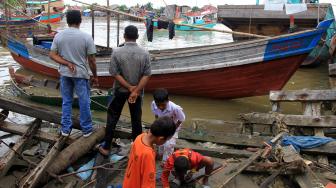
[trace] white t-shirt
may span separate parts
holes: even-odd
[[[151,107],[152,113],[156,116],[160,117],[167,116],[172,118],[175,123],[177,123],[179,120],[182,124],[183,121],[185,121],[185,115],[182,108],[171,101],[169,101],[166,107],[163,111],[159,109],[155,103],[155,101],[153,101],[151,105]],[[175,138],[178,138],[178,131],[180,130],[181,126],[181,124],[176,131],[174,135]]]

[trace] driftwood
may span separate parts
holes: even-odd
[[[32,188],[37,186],[41,177],[44,173],[46,170],[55,159],[65,143],[67,137],[60,137],[58,140],[51,149],[46,157],[22,180],[25,180],[20,183],[21,185],[21,187],[28,188]]]
[[[15,153],[21,153],[26,145],[29,143],[34,134],[40,126],[42,122],[40,119],[36,119],[35,121],[30,124],[30,126],[25,133],[19,140],[12,148],[11,150],[10,150],[1,158],[0,163],[0,175],[1,177],[5,175],[7,175],[6,174],[12,165],[14,160],[15,160],[17,154]]]

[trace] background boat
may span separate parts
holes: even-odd
[[[9,67],[9,71],[12,82],[14,87],[19,92],[20,96],[35,102],[48,105],[55,106],[62,106],[62,97],[59,90],[60,84],[58,80],[52,79],[42,79],[44,80],[37,79],[32,76],[27,76],[23,74],[16,73],[12,67]],[[91,109],[96,110],[102,111],[106,111],[107,106],[110,99],[110,96],[107,91],[96,89],[92,89],[90,98],[91,100]],[[78,107],[78,98],[75,96],[73,104],[74,107]]]
[[[185,95],[216,98],[236,98],[254,96],[267,94],[271,90],[278,90],[282,88],[315,46],[316,46],[327,29],[334,20],[327,20],[320,23],[316,29],[289,34],[280,36],[237,43],[230,43],[197,47],[163,50],[150,51],[152,62],[152,76],[146,88],[147,91],[152,91],[160,87],[166,88],[173,94]],[[54,77],[59,77],[58,70],[58,65],[48,57],[50,41],[40,41],[40,44],[24,41],[20,41],[13,38],[9,38],[8,47],[14,60],[23,66],[23,67],[42,74]],[[99,85],[104,88],[110,88],[113,84],[113,79],[108,71],[110,56],[105,54],[97,53],[97,66],[99,81]]]
[[[264,10],[264,5],[218,5],[218,21],[222,23],[234,31],[251,33],[269,36],[277,36],[291,32],[290,27],[290,16],[284,11],[270,11]],[[323,20],[334,19],[333,9],[331,4],[307,4],[307,11],[295,14],[294,15],[295,30],[298,31],[314,28],[316,24]],[[332,29],[330,29],[320,42],[303,63],[305,65],[315,66],[327,61],[329,57],[328,52],[330,45],[330,40],[334,34]],[[233,34],[234,41],[239,41],[249,39],[249,37]],[[333,23],[330,28],[336,27],[336,23]]]

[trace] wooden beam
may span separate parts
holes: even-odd
[[[6,110],[33,117],[53,123],[60,124],[61,124],[61,112],[45,108],[44,108],[39,105],[32,104],[21,100],[19,100],[15,98],[6,97],[2,95],[0,97],[0,108]],[[73,117],[72,120],[73,124],[73,128],[80,129],[80,126],[78,118]]]
[[[179,149],[188,148],[189,148],[202,154],[203,155],[212,157],[225,159],[228,158],[246,158],[250,157],[253,153],[245,150],[232,149],[212,148],[207,148],[185,141],[187,140],[178,139],[175,148]]]
[[[308,127],[319,128],[336,128],[336,116],[332,115],[328,116],[322,116],[300,115],[296,115],[272,113],[249,113],[247,114],[241,114],[240,116],[249,123],[256,124],[260,124],[271,125],[279,119],[288,126]]]
[[[233,134],[235,133],[230,134],[226,134],[213,132],[207,134],[199,135],[201,134],[196,134],[192,132],[181,131],[179,134],[179,138],[182,138],[188,140],[197,141],[212,142],[222,144],[237,146],[256,147],[261,147],[264,141],[268,141],[273,137],[263,136],[255,136],[239,134]]]
[[[22,152],[24,148],[28,143],[31,139],[40,126],[42,122],[40,119],[36,119],[33,123],[30,124],[30,126],[24,134],[15,144],[0,160],[0,177],[4,177],[12,165],[17,156],[16,157],[17,153],[22,153]]]
[[[62,136],[63,137],[60,137],[51,149],[45,158],[22,180],[25,180],[20,183],[22,185],[19,187],[28,188],[32,188],[37,187],[38,184],[40,179],[45,172],[46,170],[55,159],[60,151],[61,151],[64,145],[67,138]]]
[[[270,101],[273,102],[280,101],[278,102],[295,101],[299,102],[306,101],[329,101],[336,100],[336,91],[334,90],[292,90],[288,91],[271,91],[270,94]]]

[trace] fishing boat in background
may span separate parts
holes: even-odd
[[[161,18],[158,19],[163,20],[172,19],[175,24],[187,24],[189,25],[202,27],[207,28],[211,28],[215,27],[217,23],[216,16],[218,10],[217,8],[210,5],[207,5],[203,7],[198,11],[192,11],[190,7],[186,6],[185,6],[170,5],[166,7],[165,16]],[[199,28],[177,25],[176,25],[174,30],[183,31],[201,31],[203,30]],[[157,21],[154,21],[153,26],[154,24],[154,29],[158,29],[158,25]]]
[[[319,23],[315,29],[278,36],[242,42],[237,42],[213,45],[163,50],[154,50],[150,51],[152,63],[152,75],[150,80],[146,87],[146,91],[152,91],[160,87],[167,88],[171,94],[227,99],[254,96],[268,94],[270,90],[280,90],[287,82],[318,43],[323,35],[334,20],[327,20]],[[59,77],[58,68],[59,65],[50,59],[48,55],[50,50],[51,41],[27,40],[19,40],[15,38],[8,38],[8,47],[14,60],[25,68],[41,74],[51,76],[56,78]],[[100,87],[109,88],[113,87],[113,79],[108,71],[109,67],[110,54],[97,52],[97,69]],[[101,50],[106,52],[106,48]]]
[[[3,15],[8,17],[8,21],[10,21],[6,24],[12,24],[18,25],[23,24],[28,21],[28,22],[39,21],[37,22],[48,23],[55,23],[60,22],[63,16],[63,11],[65,8],[63,0],[51,0],[49,1],[33,0],[31,1],[26,1],[26,3],[21,5],[21,6],[20,10],[19,8],[14,9],[10,15]],[[6,19],[2,18],[1,20],[0,18],[0,24],[5,24]],[[13,7],[8,7],[11,8]]]
[[[222,23],[234,31],[243,32],[268,36],[277,36],[292,32],[305,30],[313,28],[321,21],[335,18],[334,15],[332,5],[329,3],[323,3],[311,4],[307,3],[307,10],[299,13],[293,14],[292,23],[292,29],[290,25],[290,15],[287,15],[285,10],[279,11],[274,11],[264,10],[264,5],[218,5],[218,21]],[[308,66],[314,66],[318,65],[322,62],[326,62],[329,58],[328,51],[330,44],[330,40],[334,34],[334,28],[336,27],[336,23],[334,22],[327,31],[325,35],[316,47],[302,64]],[[236,41],[240,41],[250,39],[250,38],[246,36],[233,34],[233,39]]]
[[[9,67],[9,72],[13,86],[14,86],[16,91],[18,91],[20,96],[22,97],[38,103],[54,106],[62,106],[62,97],[59,90],[60,84],[58,80],[52,79],[44,79],[42,80],[34,78],[34,76],[27,76],[23,74],[18,73],[11,67]],[[91,100],[91,109],[96,110],[102,111],[106,111],[108,104],[109,99],[110,101],[110,94],[106,91],[98,89],[92,89],[90,98]],[[78,108],[78,99],[75,95],[73,106]]]

